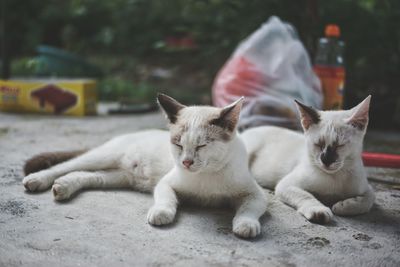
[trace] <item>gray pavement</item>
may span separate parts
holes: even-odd
[[[271,192],[265,191],[270,201],[268,212],[262,219],[262,236],[252,241],[243,240],[234,236],[231,231],[232,211],[220,209],[208,209],[196,207],[180,207],[176,223],[170,227],[154,228],[146,223],[146,213],[152,202],[152,196],[128,190],[92,190],[82,192],[69,202],[61,203],[55,202],[50,191],[37,194],[26,193],[21,183],[23,161],[33,155],[43,151],[66,150],[95,146],[116,135],[148,128],[164,128],[165,122],[159,113],[130,116],[103,116],[83,118],[74,118],[26,115],[0,114],[0,266],[213,266],[400,266],[400,188],[392,184],[373,183],[377,194],[376,204],[369,214],[353,217],[335,217],[334,222],[326,226],[309,223],[291,208],[277,201]],[[366,147],[393,150],[400,145],[400,134],[373,134],[368,135],[369,141]],[[400,170],[369,169],[371,178],[392,177],[394,181],[400,179]]]

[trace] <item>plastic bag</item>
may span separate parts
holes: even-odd
[[[260,28],[246,39],[240,43],[235,52],[219,72],[213,84],[213,101],[215,106],[224,106],[242,96],[246,96],[239,124],[240,129],[263,125],[274,125],[291,128],[296,128],[300,126],[294,99],[317,108],[321,108],[323,96],[319,80],[314,73],[307,53],[304,47],[297,37],[296,32],[290,24],[284,23],[278,17],[272,17],[266,22]]]

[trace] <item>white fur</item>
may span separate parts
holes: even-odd
[[[155,225],[161,225],[173,222],[177,209],[178,199],[194,201],[203,205],[218,205],[226,202],[236,208],[236,214],[233,220],[233,232],[239,236],[247,238],[257,236],[261,230],[259,218],[266,210],[266,200],[263,192],[249,172],[246,150],[243,143],[238,137],[235,131],[230,133],[230,140],[220,139],[219,129],[209,125],[210,120],[219,116],[220,110],[210,107],[187,107],[180,110],[177,122],[171,124],[172,153],[176,164],[160,181],[154,189],[154,204],[148,212],[148,223]],[[193,161],[192,165],[186,166],[182,163],[186,160]]]
[[[237,211],[233,221],[233,232],[242,237],[253,237],[259,234],[261,229],[258,219],[266,211],[266,200],[263,192],[249,172],[245,147],[235,132],[232,139],[228,141],[206,139],[207,132],[198,125],[210,116],[221,110],[209,107],[189,107],[183,115],[184,120],[190,121],[187,131],[182,136],[181,141],[183,150],[181,154],[178,147],[170,142],[170,132],[158,130],[145,131],[117,137],[96,148],[80,156],[42,171],[28,175],[23,180],[24,186],[30,191],[38,191],[47,190],[51,185],[55,200],[66,200],[81,189],[88,188],[103,188],[130,187],[136,190],[146,192],[152,191],[156,184],[161,179],[154,191],[155,205],[149,210],[148,221],[152,224],[158,225],[172,222],[175,216],[179,197],[205,205],[217,205],[227,202],[235,207]],[[182,160],[190,158],[195,161],[189,170],[182,165]],[[207,144],[196,151],[196,146]]]
[[[137,190],[147,192],[151,191],[160,178],[168,172],[173,167],[173,160],[170,154],[169,141],[169,136],[168,132],[159,130],[150,130],[137,133],[123,135],[115,138],[98,147],[93,149],[82,155],[63,163],[56,165],[49,169],[28,175],[23,180],[24,186],[30,191],[40,191],[48,189],[53,184],[53,192],[56,200],[64,200],[70,198],[71,195],[84,188],[95,188],[130,187]]]
[[[179,166],[176,166],[162,178],[155,188],[154,193],[155,205],[149,210],[148,217],[149,223],[157,225],[171,223],[175,217],[178,201],[178,196],[205,205],[219,205],[226,201],[237,209],[233,222],[233,231],[240,236],[245,237],[254,237],[260,233],[260,224],[257,219],[266,211],[266,202],[263,191],[256,183],[250,174],[247,167],[247,159],[244,145],[237,136],[231,142],[228,149],[224,150],[220,155],[220,166],[215,169],[211,167],[196,172],[192,172]]]
[[[332,210],[335,215],[354,215],[368,212],[374,202],[375,196],[367,181],[366,171],[361,160],[362,144],[368,120],[369,97],[354,109],[347,111],[319,111],[320,123],[307,125],[304,135],[290,130],[276,127],[260,127],[251,129],[243,133],[242,138],[246,145],[250,159],[250,170],[260,185],[275,190],[276,195],[284,202],[298,210],[301,214],[309,220],[324,223],[329,222],[333,216],[331,210],[320,202],[317,198],[325,202],[333,202]],[[337,149],[337,158],[334,163],[327,167],[321,162],[321,148],[316,145],[322,138],[325,144],[323,150],[328,145],[335,143],[342,146]],[[355,118],[365,125],[363,129],[357,129],[353,124]],[[310,122],[307,117],[304,121]]]

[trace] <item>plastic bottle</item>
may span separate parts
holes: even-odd
[[[343,56],[345,43],[339,39],[340,35],[340,29],[337,25],[331,24],[326,26],[325,31],[325,37],[319,39],[315,61],[314,70],[320,79],[324,95],[324,102],[323,106],[324,110],[342,109],[343,105],[343,97],[345,81],[345,70]]]

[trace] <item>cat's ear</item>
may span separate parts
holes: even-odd
[[[180,103],[176,100],[164,94],[159,93],[157,96],[157,101],[159,105],[162,109],[170,122],[170,123],[174,124],[175,123],[177,119],[177,115],[180,110],[186,107],[186,106]]]
[[[309,127],[313,125],[314,124],[318,124],[320,121],[320,116],[317,110],[311,107],[312,106],[307,106],[300,102],[296,100],[295,101],[295,102],[297,106],[300,113],[301,121],[302,126],[305,131],[309,129]]]
[[[359,104],[355,107],[351,109],[351,114],[352,114],[350,118],[346,119],[346,122],[353,126],[354,127],[360,130],[364,130],[366,127],[368,123],[369,119],[369,110],[371,95],[370,95],[366,98]]]
[[[210,124],[218,126],[228,130],[229,131],[233,132],[236,128],[238,121],[239,121],[240,113],[243,102],[244,97],[241,97],[241,98],[237,100],[229,105],[221,109],[219,116],[219,117],[210,121]]]

